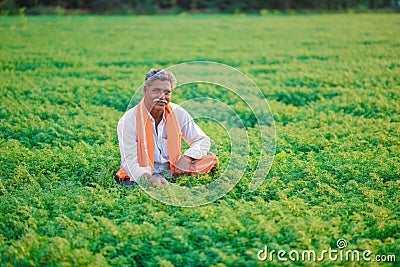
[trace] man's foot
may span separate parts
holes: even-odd
[[[131,187],[136,183],[128,179],[124,179],[126,180],[122,180],[121,184],[124,186]]]
[[[114,179],[117,184],[120,184],[127,187],[131,187],[133,186],[135,182],[130,180],[131,179],[121,179],[118,177],[116,175]]]

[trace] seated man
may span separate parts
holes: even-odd
[[[144,96],[138,105],[127,111],[120,120],[117,128],[121,159],[121,168],[116,175],[122,184],[129,185],[136,181],[141,177],[151,179],[152,184],[167,185],[168,181],[161,175],[166,170],[170,171],[175,177],[185,174],[191,175],[208,173],[219,161],[216,156],[208,152],[210,147],[210,139],[198,126],[183,108],[176,104],[170,103],[171,94],[177,83],[175,76],[169,71],[158,69],[152,69],[146,76],[143,90]],[[181,155],[182,149],[182,136],[191,147]]]

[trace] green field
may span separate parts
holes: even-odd
[[[400,261],[400,17],[395,14],[259,16],[231,15],[28,17],[0,17],[0,206],[0,266],[281,266],[279,259],[259,261],[256,253],[267,245],[270,250],[314,250],[318,253],[329,248],[337,249],[337,239],[342,238],[348,242],[346,250],[371,251],[373,261],[376,255],[395,255],[397,262],[333,261],[326,257],[323,262],[289,261],[282,265],[305,265],[396,266]],[[177,92],[172,101],[178,102],[198,96],[210,96],[230,104],[244,121],[248,132],[252,137],[250,159],[243,179],[224,197],[207,205],[189,208],[167,205],[152,198],[138,187],[126,188],[114,183],[113,176],[118,169],[120,159],[116,129],[117,124],[150,68],[165,67],[192,60],[206,60],[223,63],[236,68],[255,82],[267,99],[273,113],[276,127],[276,154],[271,170],[262,185],[254,192],[248,192],[248,182],[254,170],[259,149],[257,126],[239,99],[229,97],[209,86],[193,86]],[[224,130],[212,123],[200,121],[203,130],[210,135],[223,167],[229,163],[230,142]],[[174,182],[189,186],[210,182],[218,172],[199,179],[183,178]]]

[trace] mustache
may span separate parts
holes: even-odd
[[[154,102],[162,102],[166,104],[168,104],[168,101],[163,99],[161,99],[157,98],[152,101]]]

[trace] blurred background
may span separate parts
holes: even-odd
[[[138,0],[0,0],[0,11],[2,15],[13,14],[34,14],[38,15],[63,14],[167,14],[173,14],[185,12],[198,13],[232,13],[239,14],[243,12],[248,13],[259,13],[263,14],[284,12],[292,14],[295,13],[310,13],[324,11],[342,11],[358,13],[363,13],[371,11],[396,12],[400,10],[400,0],[245,0]]]

